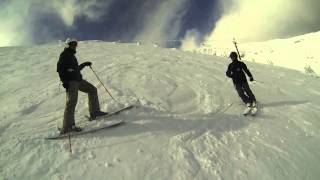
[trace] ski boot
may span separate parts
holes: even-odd
[[[252,108],[252,107],[251,103],[247,103],[246,106],[247,106],[245,110],[244,110],[242,114],[246,116],[247,115],[251,112]]]
[[[89,118],[90,121],[95,120],[100,117],[103,116],[110,114],[107,112],[99,111],[97,112],[92,115],[90,115],[90,120]]]
[[[71,132],[78,132],[82,131],[82,128],[78,127],[74,125],[70,128],[58,128],[59,131],[61,135]]]

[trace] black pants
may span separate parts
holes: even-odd
[[[256,99],[250,88],[248,83],[246,82],[244,83],[238,84],[234,84],[235,87],[238,93],[238,94],[242,100],[245,104],[250,103],[256,102]]]
[[[88,94],[88,100],[89,98],[88,104],[90,115],[91,116],[95,113],[100,111],[99,101],[98,97],[97,90],[94,86],[85,80],[83,80],[79,82],[77,81],[72,81],[68,82],[68,91],[66,91],[66,103],[63,122],[63,128],[66,129],[71,128],[71,126],[75,125],[75,109],[77,104],[78,98],[78,91],[80,91]]]

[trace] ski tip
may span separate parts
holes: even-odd
[[[119,109],[128,109],[136,107],[139,107],[136,105],[124,105]]]
[[[139,106],[136,105],[131,105],[127,106],[127,108],[135,108]]]
[[[127,106],[121,109],[128,109],[137,108],[139,106],[135,105],[131,105]]]

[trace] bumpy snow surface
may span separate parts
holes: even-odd
[[[257,81],[251,87],[259,102],[260,112],[254,117],[240,115],[244,108],[233,87],[231,80],[225,76],[225,71],[230,60],[226,58],[188,53],[177,50],[165,49],[133,44],[117,44],[94,41],[80,42],[77,55],[79,62],[91,61],[94,69],[119,104],[110,98],[95,77],[91,69],[85,68],[82,72],[84,78],[95,85],[98,89],[102,111],[112,111],[131,104],[139,106],[109,119],[122,119],[127,122],[121,126],[71,138],[72,152],[70,154],[68,138],[60,140],[47,140],[43,138],[55,131],[62,118],[65,102],[65,93],[63,88],[59,86],[59,80],[56,71],[56,63],[59,55],[63,48],[62,44],[53,44],[31,47],[20,47],[0,48],[0,83],[0,179],[65,179],[164,180],[219,179],[223,180],[244,179],[260,180],[279,179],[316,180],[320,178],[320,84],[319,79],[294,70],[247,62],[249,68]],[[87,96],[80,92],[76,113],[76,124],[85,121],[84,115],[88,114]]]

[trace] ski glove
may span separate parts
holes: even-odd
[[[250,80],[251,82],[254,81],[253,77],[250,77]]]
[[[79,69],[81,70],[86,66],[91,66],[93,64],[90,62],[85,62],[79,65]]]
[[[93,64],[90,62],[85,62],[81,64],[83,64],[83,66],[91,66]]]
[[[68,90],[69,84],[68,82],[63,82],[62,85],[66,90]]]

